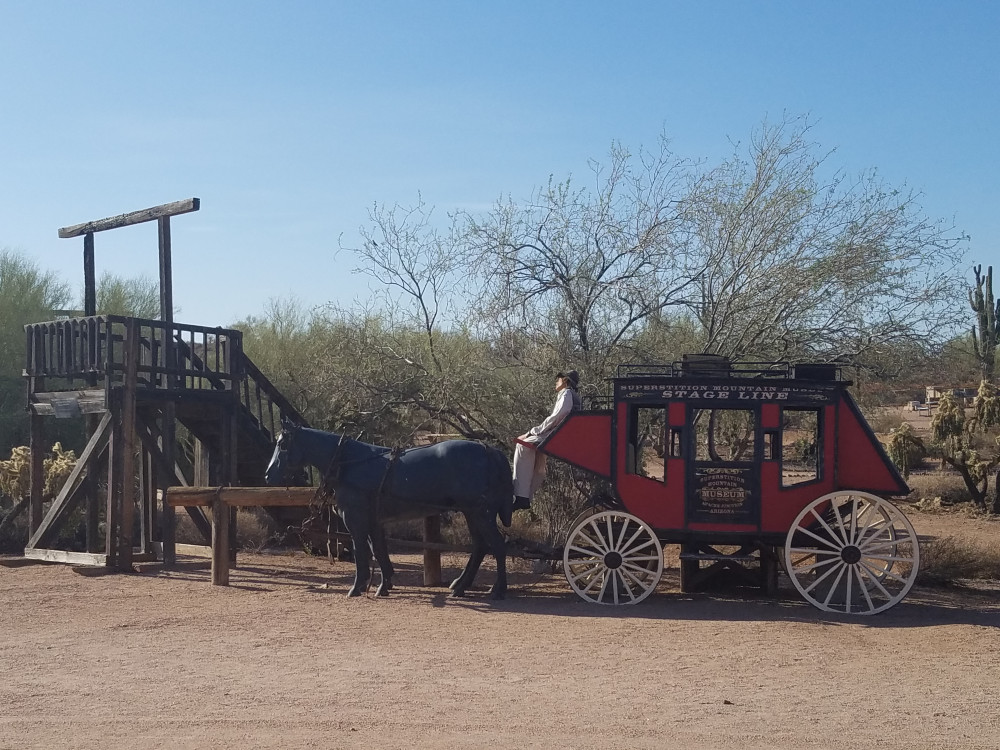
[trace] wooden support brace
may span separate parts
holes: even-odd
[[[28,548],[40,547],[49,543],[59,523],[71,509],[71,500],[76,497],[75,491],[85,473],[94,469],[107,448],[111,422],[111,413],[106,413],[77,461],[76,465],[35,532],[31,536],[27,544]]]

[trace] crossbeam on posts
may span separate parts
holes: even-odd
[[[65,227],[58,229],[58,238],[70,238],[107,230],[123,227],[200,210],[200,198],[191,198],[103,219]]]

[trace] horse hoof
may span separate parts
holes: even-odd
[[[362,592],[356,588],[352,587],[347,594],[348,597],[356,597],[361,596]]]
[[[457,578],[451,582],[448,587],[452,590],[454,591],[459,585],[461,578]]]
[[[450,596],[456,598],[461,598],[465,596],[465,589],[454,588]]]
[[[380,586],[376,592],[376,596],[381,597],[388,597],[391,586]]]
[[[491,599],[496,601],[500,600],[504,600],[506,597],[506,592],[502,591],[495,591],[491,593]]]

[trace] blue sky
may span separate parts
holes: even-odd
[[[82,239],[59,240],[57,228],[191,197],[201,198],[202,211],[173,219],[174,295],[180,322],[220,326],[262,311],[269,297],[294,297],[307,306],[368,298],[368,279],[351,274],[356,260],[337,246],[355,244],[373,202],[412,205],[420,194],[442,219],[451,209],[486,207],[503,194],[523,199],[551,176],[585,175],[587,158],[602,158],[615,139],[635,149],[668,134],[678,155],[717,162],[766,117],[808,113],[822,147],[837,149],[830,162],[852,174],[875,166],[889,183],[920,190],[926,215],[951,220],[969,236],[968,261],[1000,265],[1000,51],[1000,2],[517,2],[188,2],[0,2],[0,247],[20,251],[82,287]],[[155,223],[96,234],[97,272],[157,276]]]

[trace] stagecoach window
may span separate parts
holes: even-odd
[[[669,454],[671,458],[681,458],[684,456],[683,441],[683,437],[684,433],[683,428],[673,427],[670,430],[670,449]]]
[[[770,430],[764,432],[764,460],[778,460],[780,457],[778,449],[779,443],[779,432]]]
[[[754,460],[755,450],[755,416],[753,410],[739,409],[694,409],[691,414],[691,423],[695,430],[695,460],[702,462],[750,462]]]
[[[819,479],[819,463],[821,434],[820,429],[820,411],[813,409],[782,409],[781,458],[782,486],[787,487],[813,481]]]
[[[664,455],[665,451],[666,411],[661,407],[633,407],[631,414],[628,439],[626,450],[626,472],[662,482],[665,482],[665,466]]]

